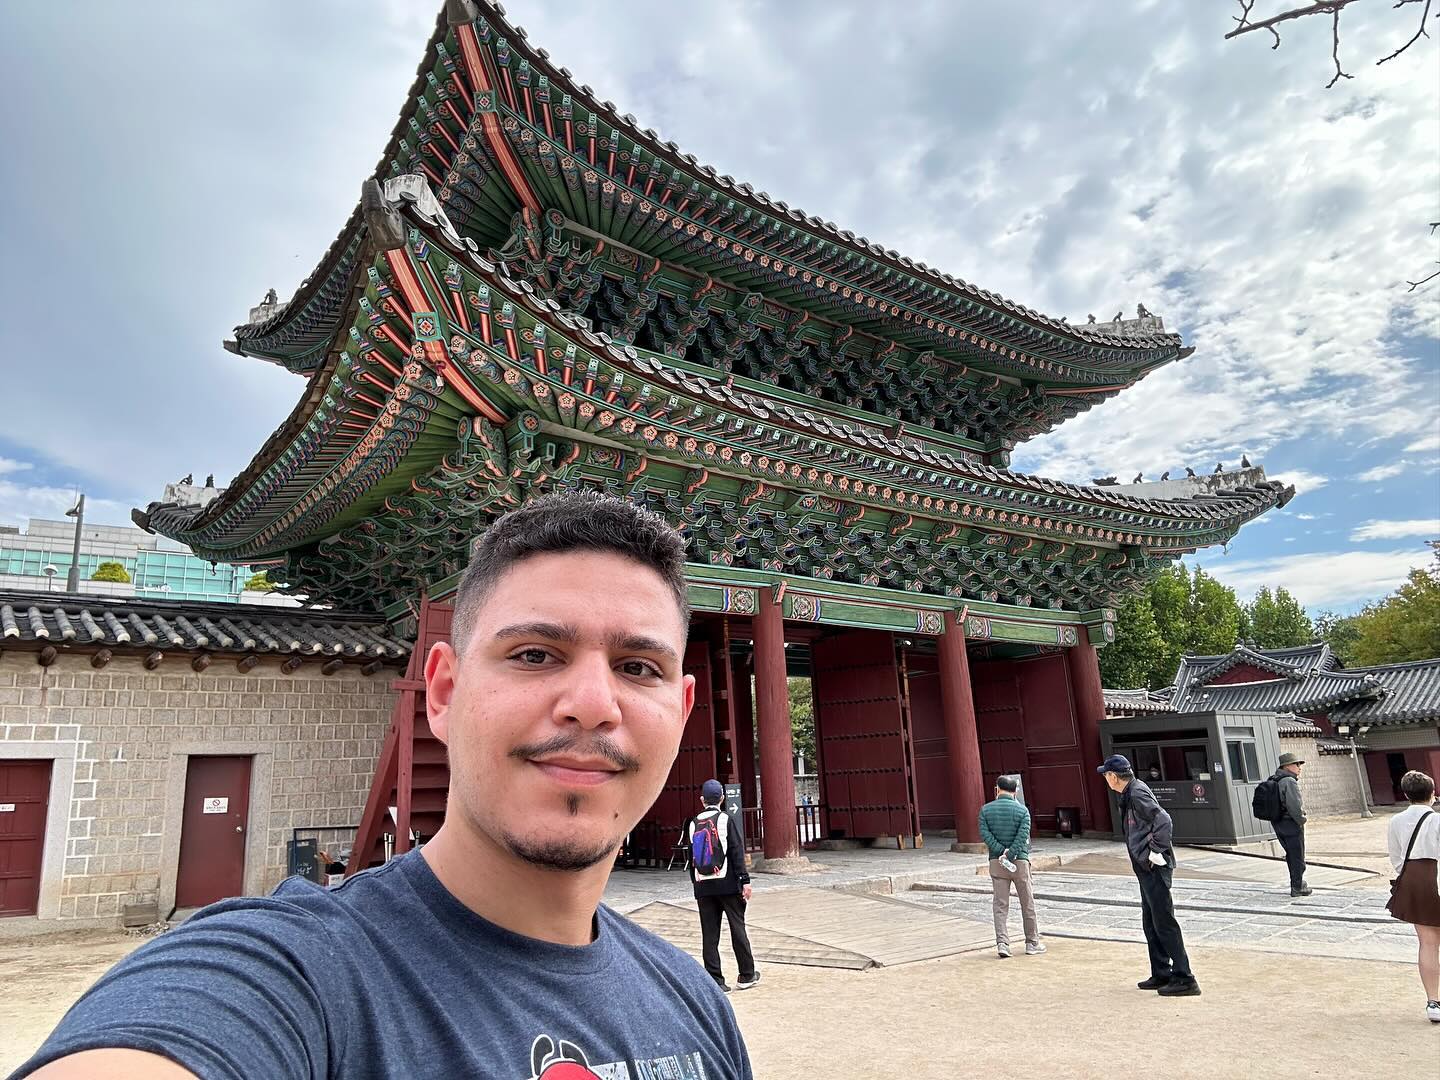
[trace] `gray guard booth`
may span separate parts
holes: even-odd
[[[1254,817],[1250,808],[1255,787],[1275,772],[1280,751],[1276,716],[1267,712],[1201,712],[1156,714],[1105,719],[1101,728],[1105,755],[1122,754],[1130,760],[1138,778],[1147,783],[1174,821],[1174,838],[1176,843],[1231,844],[1273,839],[1273,826]],[[1113,819],[1117,824],[1117,836],[1123,832],[1117,797],[1112,794]]]

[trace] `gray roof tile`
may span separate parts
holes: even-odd
[[[385,623],[377,618],[323,610],[294,608],[241,608],[237,605],[179,601],[142,601],[98,596],[0,591],[0,648],[25,645],[149,647],[186,652],[220,652],[347,656],[396,661],[407,658],[412,645],[391,635]]]

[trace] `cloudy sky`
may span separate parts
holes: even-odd
[[[1017,452],[1015,467],[1070,480],[1236,463],[1242,452],[1300,490],[1295,501],[1195,560],[1246,594],[1263,584],[1287,586],[1312,608],[1348,608],[1392,590],[1440,531],[1440,282],[1409,292],[1440,256],[1426,223],[1440,219],[1440,31],[1386,66],[1373,63],[1414,33],[1414,12],[1372,0],[1346,11],[1342,59],[1355,77],[1330,88],[1329,29],[1317,18],[1289,24],[1279,52],[1260,34],[1225,43],[1233,5],[1216,0],[1098,4],[780,0],[676,6],[663,0],[587,4],[514,0],[507,12],[583,82],[703,160],[805,210],[1026,304],[1077,321],[1146,303],[1197,348],[1194,356]],[[96,3],[10,5],[0,46],[0,234],[0,358],[7,409],[0,430],[0,524],[59,514],[82,486],[95,519],[121,523],[184,472],[233,477],[295,403],[303,386],[295,376],[219,347],[269,286],[288,297],[340,229],[391,130],[441,0]]]

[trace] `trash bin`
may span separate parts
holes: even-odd
[[[1080,832],[1080,812],[1078,807],[1056,807],[1057,831],[1062,838],[1071,838]]]
[[[322,880],[318,855],[318,838],[294,839],[287,842],[287,871],[290,876],[297,876],[318,882]]]

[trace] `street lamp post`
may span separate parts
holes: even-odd
[[[65,513],[67,517],[73,517],[75,521],[72,560],[67,578],[67,592],[73,594],[79,593],[80,553],[84,515],[85,495],[80,492],[76,505]]]

